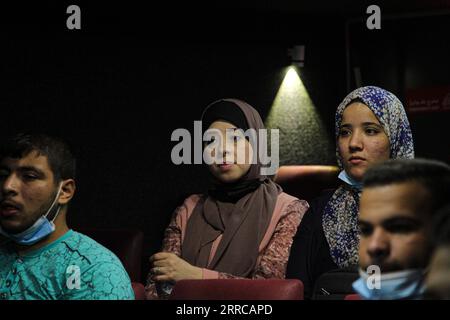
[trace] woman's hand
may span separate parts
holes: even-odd
[[[189,279],[202,279],[202,269],[194,266],[190,264],[173,253],[161,252],[154,254],[151,258],[150,256],[150,261],[153,266],[151,270],[153,274],[153,281],[167,281],[176,282],[180,280]]]

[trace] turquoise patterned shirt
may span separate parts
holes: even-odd
[[[19,255],[9,243],[0,246],[0,300],[41,299],[50,300],[81,299],[122,300],[135,299],[129,276],[118,258],[110,251],[90,238],[70,229],[66,234],[55,241],[39,249]]]

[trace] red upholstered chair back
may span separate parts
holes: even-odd
[[[146,300],[145,292],[145,288],[143,284],[136,282],[132,282],[132,286],[135,296],[135,300]]]
[[[322,191],[326,189],[333,189],[337,187],[339,183],[337,177],[339,173],[339,168],[335,166],[311,165],[290,165],[288,166],[281,166],[278,170],[275,176],[274,181],[278,183],[283,189],[287,193],[304,200],[309,201],[319,196]]]
[[[361,296],[357,294],[350,294],[345,296],[345,300],[362,300]]]
[[[303,300],[303,285],[301,281],[296,279],[259,279],[255,280],[247,279],[210,279],[206,280],[183,280],[176,283],[170,297],[171,300]]]
[[[76,230],[90,237],[113,252],[121,261],[129,275],[132,282],[141,282],[142,253],[143,243],[143,232],[135,229],[104,229],[83,228]]]

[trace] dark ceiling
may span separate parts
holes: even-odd
[[[246,1],[231,0],[211,5],[227,8],[233,8],[253,9],[263,11],[298,14],[329,15],[357,16],[366,14],[366,8],[370,5],[375,4],[379,6],[382,12],[399,14],[400,13],[425,12],[430,12],[446,10],[450,10],[450,0],[409,0],[405,1],[391,0],[373,0],[369,1],[365,0],[361,1],[350,0],[330,1],[318,0],[314,1],[290,0],[252,0]]]
[[[394,18],[404,15],[450,14],[450,0],[363,0],[359,1],[353,0],[328,1],[322,0],[214,0],[207,2],[190,1],[180,3],[167,0],[161,3],[136,1],[118,2],[86,2],[78,1],[82,11],[84,31],[112,34],[142,32],[147,35],[159,36],[164,33],[166,39],[172,39],[172,35],[182,35],[177,38],[192,38],[207,31],[216,38],[221,38],[215,33],[222,33],[228,35],[241,34],[246,30],[250,30],[247,34],[258,34],[261,29],[274,29],[278,35],[288,30],[299,30],[298,25],[302,23],[315,28],[334,24],[331,20],[347,21],[349,19],[367,17],[367,7],[373,3],[380,7],[383,19],[389,16]],[[66,10],[69,2],[38,2],[24,5],[20,2],[11,2],[0,9],[0,30],[9,35],[16,35],[21,30],[23,35],[43,31],[65,31]]]

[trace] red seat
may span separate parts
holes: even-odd
[[[206,280],[182,280],[177,282],[169,299],[174,300],[303,300],[303,285],[301,281],[296,279],[259,279],[255,280],[247,279],[210,279]]]
[[[361,296],[357,294],[350,294],[345,296],[345,300],[362,300]]]
[[[335,166],[313,165],[290,165],[288,166],[281,166],[278,170],[275,176],[274,181],[278,183],[286,193],[290,194],[304,200],[309,201],[319,196],[322,191],[326,189],[336,189],[339,183],[337,177],[339,173],[339,168]]]
[[[132,282],[140,282],[141,280],[142,257],[143,237],[143,231],[132,229],[104,229],[82,228],[77,230],[77,231],[90,237],[113,252],[121,261],[125,269],[128,273]]]
[[[145,288],[143,284],[136,282],[132,282],[132,286],[135,296],[135,300],[146,300],[145,292]]]

